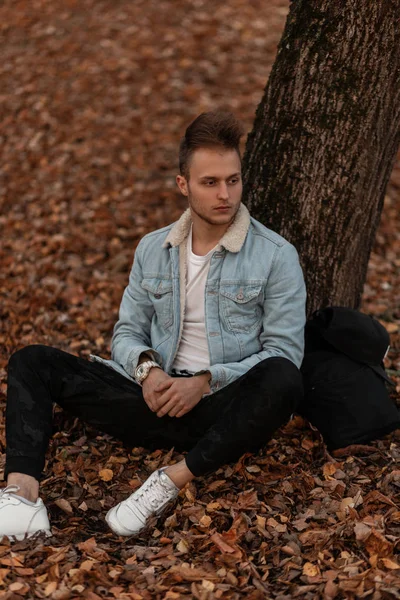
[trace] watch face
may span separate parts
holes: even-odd
[[[136,372],[136,375],[137,379],[141,380],[145,374],[145,369],[143,365],[141,365],[137,368]]]
[[[144,380],[147,376],[151,368],[155,366],[159,366],[153,361],[147,361],[138,366],[135,371],[135,378],[140,382]]]

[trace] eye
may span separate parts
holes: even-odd
[[[230,180],[230,184],[235,184],[239,182],[239,178],[235,178]]]

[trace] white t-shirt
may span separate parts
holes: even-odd
[[[172,369],[178,371],[186,371],[193,373],[210,367],[210,359],[205,324],[205,313],[204,309],[205,287],[209,269],[211,256],[219,246],[215,247],[204,256],[198,256],[192,252],[192,228],[188,237],[186,262],[187,263],[186,296],[184,320],[181,339]]]

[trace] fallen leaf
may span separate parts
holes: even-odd
[[[368,538],[371,533],[371,528],[364,523],[360,522],[358,522],[354,527],[354,532],[358,541],[364,541]]]
[[[323,469],[323,474],[325,479],[328,480],[332,478],[332,477],[335,473],[337,469],[337,465],[331,462],[329,462],[324,464]]]
[[[218,489],[224,485],[225,485],[226,481],[227,480],[216,480],[207,486],[206,491],[209,492],[216,491],[214,490]]]
[[[203,515],[199,521],[200,525],[207,528],[209,527],[212,521],[211,517],[207,515]]]
[[[383,564],[385,568],[392,570],[396,570],[400,569],[400,565],[396,562],[393,560],[389,558],[381,558],[380,561]]]
[[[215,588],[215,584],[211,581],[209,580],[203,579],[201,583],[202,587],[209,592],[213,592]]]
[[[189,581],[200,581],[205,579],[210,580],[218,580],[219,576],[214,572],[198,567],[190,567],[182,565],[172,566],[168,571],[169,574],[174,574],[178,575],[182,580]]]
[[[310,562],[306,562],[303,567],[302,571],[304,575],[311,577],[315,577],[320,574],[320,570],[317,566]]]
[[[187,543],[182,539],[178,542],[178,543],[176,547],[178,551],[182,553],[186,553],[189,551],[189,547]]]
[[[12,592],[20,592],[26,587],[25,584],[18,582],[13,582],[15,583],[11,583],[8,587],[8,590]]]
[[[73,508],[69,501],[64,498],[59,498],[54,501],[55,504],[62,510],[68,514],[73,514]]]
[[[257,473],[261,472],[261,470],[259,466],[255,465],[248,465],[250,466],[246,466],[246,470],[250,473]]]
[[[111,481],[113,478],[114,474],[112,470],[110,469],[103,469],[99,471],[99,475],[100,479],[106,482]]]
[[[44,590],[44,593],[46,597],[50,596],[52,594],[56,591],[58,585],[56,581],[52,581],[54,582],[49,582],[46,586]]]
[[[386,557],[393,553],[393,544],[388,541],[383,535],[374,529],[372,529],[369,537],[365,541],[365,546],[370,556],[375,555],[379,557]]]

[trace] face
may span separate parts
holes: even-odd
[[[222,227],[230,224],[238,211],[240,205],[242,192],[241,165],[239,155],[235,150],[220,148],[200,148],[193,153],[190,163],[190,178],[188,182],[184,176],[177,175],[177,183],[182,193],[187,196],[192,215],[193,221],[200,220],[210,225]]]

